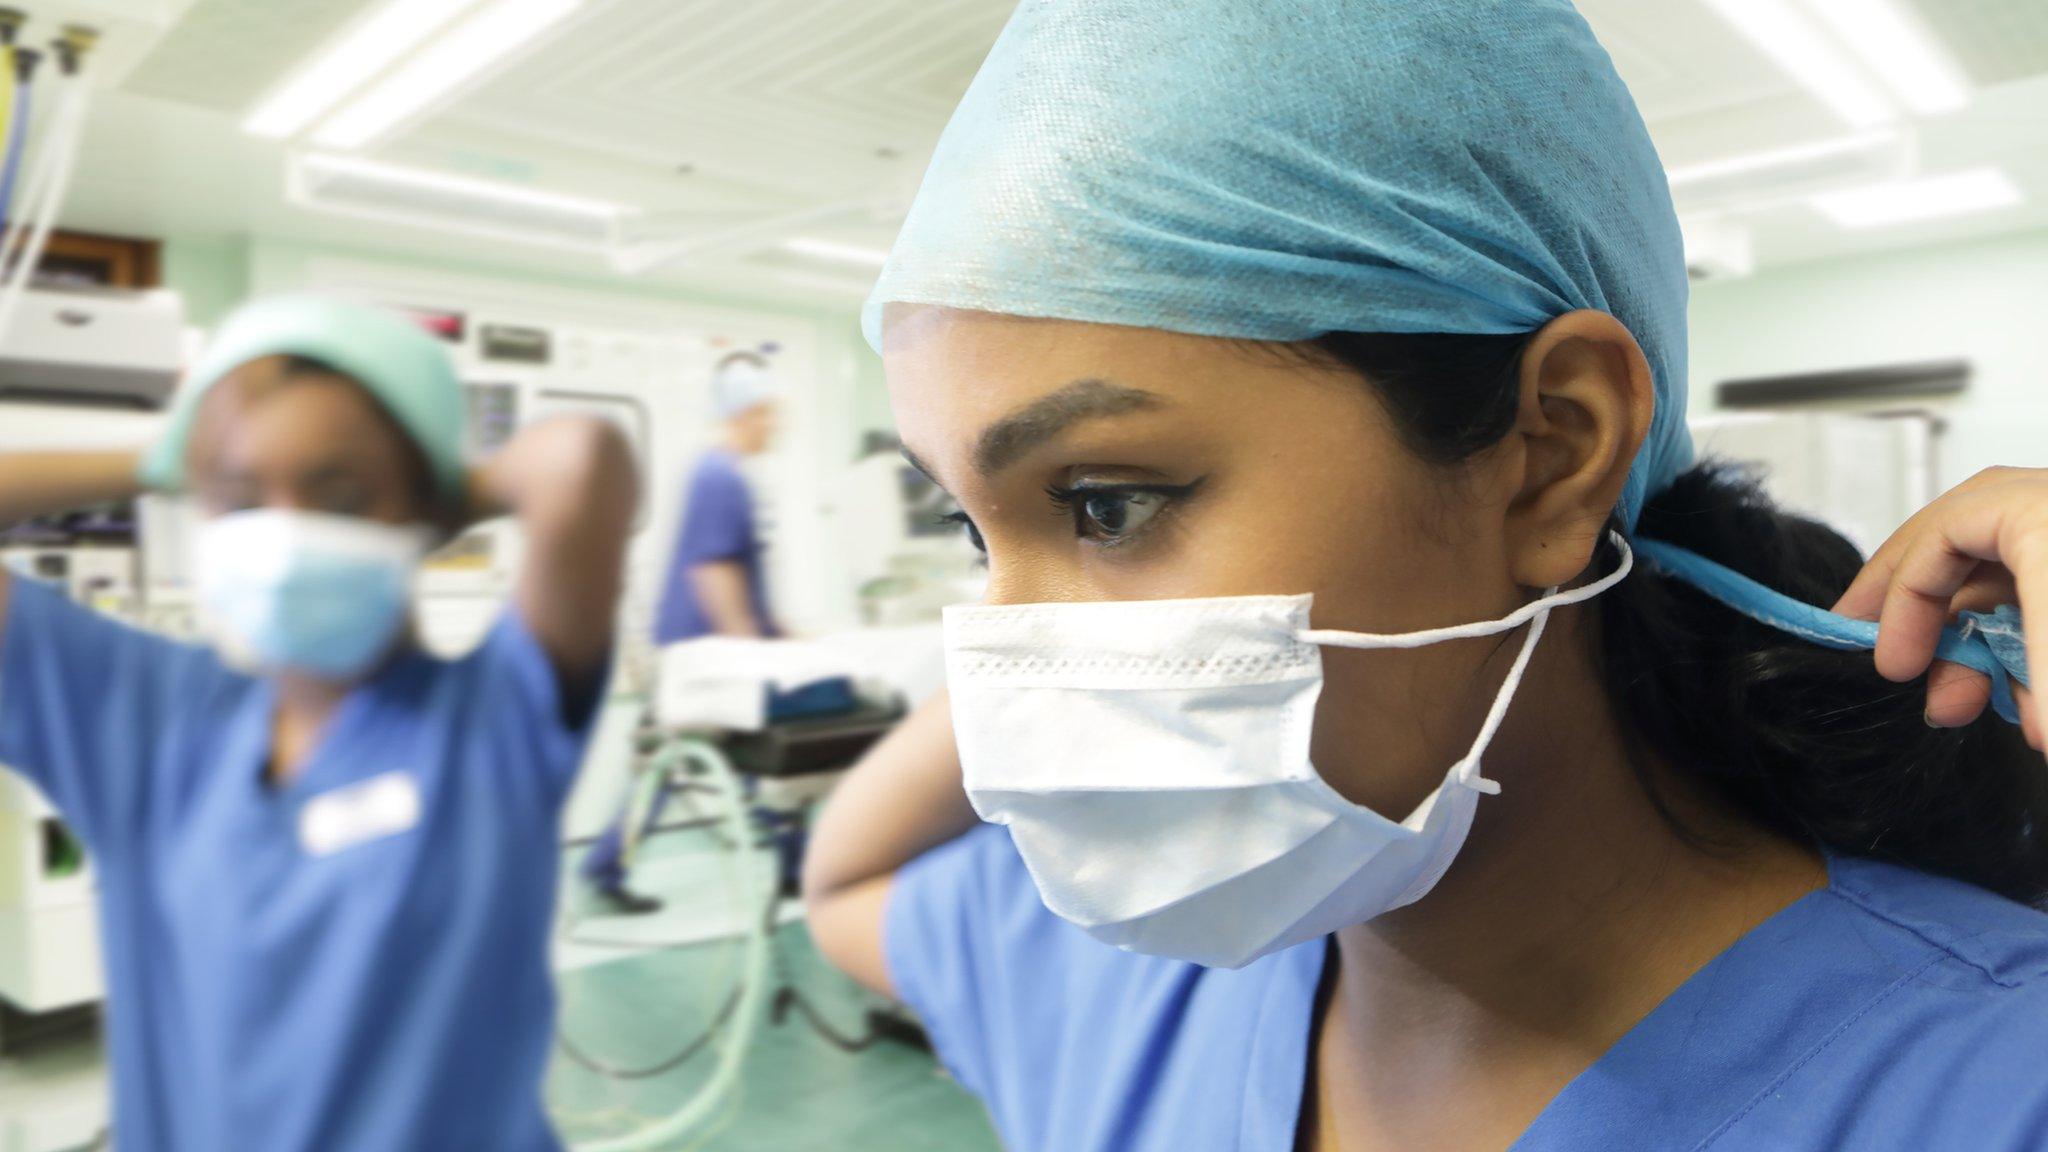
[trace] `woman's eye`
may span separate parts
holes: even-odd
[[[974,548],[985,555],[987,551],[986,545],[976,525],[964,512],[956,511],[939,517],[942,522],[961,525]]]
[[[1114,541],[1136,532],[1165,506],[1168,498],[1159,492],[1135,490],[1102,491],[1090,492],[1084,490],[1073,493],[1071,498],[1078,533],[1102,541]]]

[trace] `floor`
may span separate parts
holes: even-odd
[[[732,935],[767,907],[771,869],[765,855],[722,846],[713,835],[700,831],[666,833],[648,842],[635,866],[635,885],[669,902],[657,916],[624,918],[589,915],[574,895],[564,896],[570,913],[556,955],[563,1036],[587,1057],[615,1068],[637,1070],[665,1062],[702,1034],[736,985],[742,954]],[[978,1104],[938,1070],[928,1053],[888,1040],[853,1055],[834,1048],[795,1015],[778,1026],[762,1012],[740,1059],[736,1088],[695,1130],[652,1148],[710,1152],[995,1152],[999,1147]],[[47,1047],[28,1059],[0,1060],[0,1151],[53,1152],[75,1148],[104,1122],[105,1071],[95,1042]],[[720,1028],[714,1042],[672,1071],[629,1081],[598,1075],[558,1052],[545,1089],[551,1113],[571,1144],[643,1134],[697,1096],[739,1021]],[[822,961],[789,903],[778,908],[772,950],[787,977],[829,1021],[846,1033],[860,1033],[873,1000]]]
[[[766,857],[738,858],[717,848],[704,833],[676,833],[653,842],[634,870],[635,886],[669,902],[655,917],[583,919],[569,932],[557,957],[563,1035],[585,1055],[616,1068],[643,1070],[663,1064],[697,1039],[731,994],[742,965],[742,949],[727,933],[766,905]],[[885,1039],[858,1053],[840,1052],[793,1013],[779,1025],[762,1018],[751,1034],[734,1097],[704,1129],[666,1146],[696,1152],[981,1152],[999,1149],[979,1104],[939,1071],[928,1053]],[[708,1048],[673,1071],[637,1081],[596,1075],[558,1050],[548,1084],[549,1107],[567,1140],[637,1133],[689,1101],[710,1074],[719,1052]],[[878,1003],[826,964],[813,947],[803,925],[785,913],[771,945],[780,970],[838,1032],[861,1035],[868,1008]],[[604,955],[612,942],[632,942],[639,949]],[[653,951],[658,942],[681,946]]]

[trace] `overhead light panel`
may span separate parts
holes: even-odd
[[[1882,90],[1806,15],[1792,6],[1789,0],[1703,0],[1798,82],[1848,123],[1857,127],[1873,127],[1893,120],[1897,112]]]
[[[313,139],[325,147],[351,149],[366,145],[503,58],[517,51],[580,7],[583,0],[497,0],[458,24],[378,83],[338,111],[318,128]]]
[[[413,188],[530,207],[541,210],[601,218],[618,217],[627,211],[623,206],[609,202],[494,181],[459,176],[443,172],[380,162],[359,157],[312,153],[296,158],[301,170],[316,175],[355,176]]]
[[[877,267],[884,266],[890,254],[885,250],[821,239],[800,237],[788,240],[784,246],[787,250],[798,254],[826,260]]]
[[[1970,98],[1970,86],[1962,70],[1934,36],[1896,0],[1804,0],[1807,5],[1910,109],[1921,114],[1938,114],[1965,107]]]
[[[243,122],[243,130],[260,137],[281,138],[292,136],[474,5],[478,0],[389,0],[372,15],[356,24],[314,56],[306,66],[268,94]]]
[[[1667,173],[1667,179],[1674,190],[1709,182],[1773,170],[1802,167],[1814,162],[1861,154],[1897,143],[1898,133],[1887,130],[1876,130],[1797,145],[1745,154],[1671,168]]]
[[[1837,223],[1850,229],[1902,224],[2013,206],[2022,203],[2025,195],[2006,173],[1996,168],[1981,168],[1939,176],[1880,184],[1814,196],[1808,203]]]
[[[604,253],[616,246],[621,221],[635,210],[618,204],[523,186],[327,153],[309,153],[290,156],[287,169],[287,194],[292,203],[312,210],[533,245]]]

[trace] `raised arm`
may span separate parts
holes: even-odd
[[[808,844],[803,880],[807,920],[815,943],[829,960],[860,982],[883,994],[892,994],[883,948],[884,911],[894,872],[924,852],[965,833],[978,821],[965,795],[946,693],[940,693],[913,712],[899,727],[865,756],[836,790]]]
[[[0,454],[0,528],[37,517],[130,498],[143,492],[136,475],[140,451],[42,451]],[[4,645],[11,578],[4,567],[0,567],[0,645]]]
[[[587,702],[602,681],[611,652],[615,619],[623,581],[626,547],[639,497],[637,474],[627,438],[611,424],[594,418],[564,417],[530,425],[470,477],[471,498],[478,518],[507,514],[517,518],[526,538],[526,553],[515,594],[515,607],[556,668],[567,702]]]

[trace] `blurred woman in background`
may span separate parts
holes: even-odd
[[[539,1097],[554,1021],[547,949],[557,882],[557,823],[604,691],[636,478],[624,439],[601,421],[561,420],[530,426],[480,469],[463,469],[460,389],[444,348],[409,322],[380,310],[315,297],[253,303],[230,319],[175,401],[165,438],[148,452],[37,452],[0,455],[0,523],[133,497],[146,490],[191,492],[203,516],[196,556],[198,605],[217,650],[172,642],[95,615],[34,581],[0,576],[0,761],[37,783],[86,843],[96,870],[105,947],[117,1146],[125,1150],[543,1150],[557,1147]],[[465,525],[504,513],[516,516],[527,546],[512,604],[475,652],[450,662],[420,651],[411,616],[413,576],[426,553]]]

